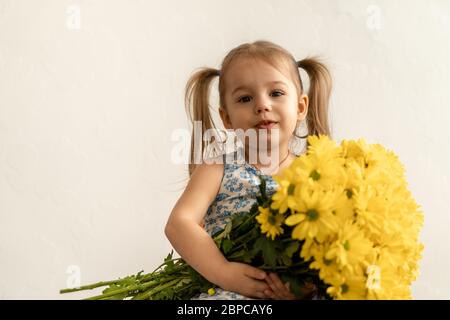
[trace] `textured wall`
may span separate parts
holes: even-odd
[[[60,296],[57,291],[79,278],[82,284],[115,278],[142,270],[151,271],[171,249],[163,233],[164,224],[184,185],[187,167],[171,162],[171,151],[175,143],[170,138],[175,129],[188,128],[183,103],[184,86],[192,71],[199,66],[218,67],[225,54],[236,45],[261,39],[271,40],[285,47],[298,59],[314,53],[326,57],[335,78],[331,112],[333,134],[336,139],[366,137],[369,142],[379,142],[395,150],[406,167],[411,190],[425,212],[426,223],[422,235],[426,248],[421,267],[422,274],[414,286],[414,298],[450,298],[449,205],[450,191],[449,112],[450,85],[450,2],[446,0],[418,1],[357,0],[325,1],[202,1],[0,0],[0,298],[83,298],[87,293]]]

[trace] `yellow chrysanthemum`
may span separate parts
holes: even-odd
[[[347,159],[344,165],[345,173],[347,177],[346,184],[346,188],[347,190],[351,190],[356,188],[363,183],[364,179],[364,169],[353,159]]]
[[[303,243],[301,247],[300,255],[305,261],[309,261],[310,259],[314,257],[314,259],[315,259],[317,255],[321,254],[323,251],[322,245],[319,243],[314,239],[310,238],[306,238]]]
[[[359,275],[353,276],[340,278],[336,276],[332,281],[331,286],[327,289],[327,293],[335,299],[338,300],[361,300],[367,298],[366,291],[366,277]]]
[[[315,243],[315,241],[307,239],[304,243],[312,242],[312,244],[308,247],[309,251],[302,248],[302,254],[301,252],[302,257],[307,254],[313,255],[314,259],[312,263],[310,264],[310,268],[319,270],[319,277],[323,280],[328,280],[333,279],[336,275],[340,273],[340,270],[338,265],[334,260],[330,260],[325,258],[325,254],[329,248],[330,244],[327,242],[323,244],[319,244]]]
[[[281,214],[273,214],[270,208],[266,208],[259,206],[259,210],[260,214],[256,216],[256,219],[261,226],[261,232],[274,240],[276,236],[284,232],[283,228],[281,227],[284,221],[284,216]]]
[[[295,226],[295,227],[292,233],[292,238],[302,240],[308,237],[311,238],[315,238],[320,242],[324,241],[327,236],[333,232],[335,232],[337,227],[337,222],[332,213],[334,195],[325,193],[320,190],[309,189],[306,185],[296,190],[298,203],[295,213],[286,218],[285,223],[290,226]]]
[[[325,255],[325,259],[330,260],[335,260],[340,267],[348,270],[353,273],[361,270],[362,264],[373,246],[373,245],[363,234],[358,226],[351,221],[347,221],[339,230],[337,234],[337,239],[331,243],[330,247]]]
[[[348,220],[354,220],[355,214],[352,198],[353,191],[347,189],[344,191],[339,191],[339,188],[336,193],[336,197],[334,201],[334,208],[332,211],[333,214],[337,219],[340,226]]]
[[[331,140],[328,136],[324,135],[310,135],[307,140],[309,145],[308,148],[308,154],[313,155],[317,158],[324,159],[333,159],[341,156],[342,152],[341,146],[337,146],[335,141]]]
[[[282,174],[278,176],[274,176],[274,180],[278,183],[279,188],[278,189],[271,199],[272,200],[271,207],[272,209],[277,210],[281,213],[285,213],[288,208],[293,209],[296,205],[296,199],[294,195],[294,191],[297,183],[298,183],[298,175],[295,174],[295,168],[290,167],[284,170]]]
[[[398,299],[411,299],[411,292],[408,283],[400,278],[397,269],[385,259],[381,256],[387,256],[383,253],[373,264],[367,265],[366,271],[367,277],[366,285],[367,289],[367,299],[381,299],[385,300]]]
[[[354,140],[345,140],[345,139],[341,141],[342,153],[343,157],[346,158],[351,158],[357,160],[363,167],[365,157],[368,152],[369,152],[369,147],[366,143],[364,139]]]
[[[344,160],[340,158],[329,159],[329,158],[318,157],[314,154],[310,155],[309,154],[303,156],[298,159],[297,173],[302,181],[320,185],[325,188],[329,188],[338,185],[345,185],[346,181],[346,177],[343,165],[344,164]]]
[[[387,208],[386,201],[381,197],[377,197],[375,189],[370,185],[362,185],[354,191],[353,198],[357,215],[357,223],[363,228],[367,229],[368,232],[377,236],[382,234],[386,229],[386,225],[388,222]]]

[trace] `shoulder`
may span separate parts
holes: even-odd
[[[192,180],[193,178],[198,179],[199,177],[203,178],[207,178],[208,176],[213,179],[219,177],[221,178],[223,174],[224,170],[224,162],[222,157],[217,157],[215,158],[210,158],[206,159],[200,164],[195,165],[195,167],[194,171],[193,171],[190,179]]]
[[[211,203],[219,192],[224,174],[224,162],[217,158],[215,159],[209,159],[196,166],[191,176],[185,191],[186,194],[188,194],[197,199],[202,199],[203,202]]]
[[[191,175],[189,183],[199,181],[203,181],[211,183],[217,180],[222,178],[224,171],[224,164],[221,162],[205,162],[196,165],[194,170]]]
[[[201,224],[209,206],[214,200],[220,190],[223,174],[224,165],[220,163],[204,163],[206,162],[196,165],[196,166],[192,174],[184,191],[173,208],[169,221],[180,218],[184,219],[186,218],[195,220],[197,223]]]

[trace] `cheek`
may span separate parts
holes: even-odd
[[[251,117],[245,112],[235,112],[230,118],[234,128],[242,128],[247,129],[253,125]]]
[[[289,121],[281,124],[280,129],[280,135],[281,133],[284,137],[288,137],[294,134],[296,126],[296,122],[290,121]]]
[[[297,113],[294,111],[290,111],[288,112],[284,112],[281,114],[280,115],[282,120],[281,121],[281,128],[284,130],[291,132],[293,132],[297,124]]]

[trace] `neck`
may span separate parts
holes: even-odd
[[[250,153],[254,157],[250,157],[248,152],[245,153],[245,160],[250,164],[254,166],[260,170],[264,173],[270,175],[275,173],[286,166],[290,163],[289,159],[291,154],[287,146],[286,147],[282,147],[266,152],[261,152],[261,155],[256,149],[250,149]]]

